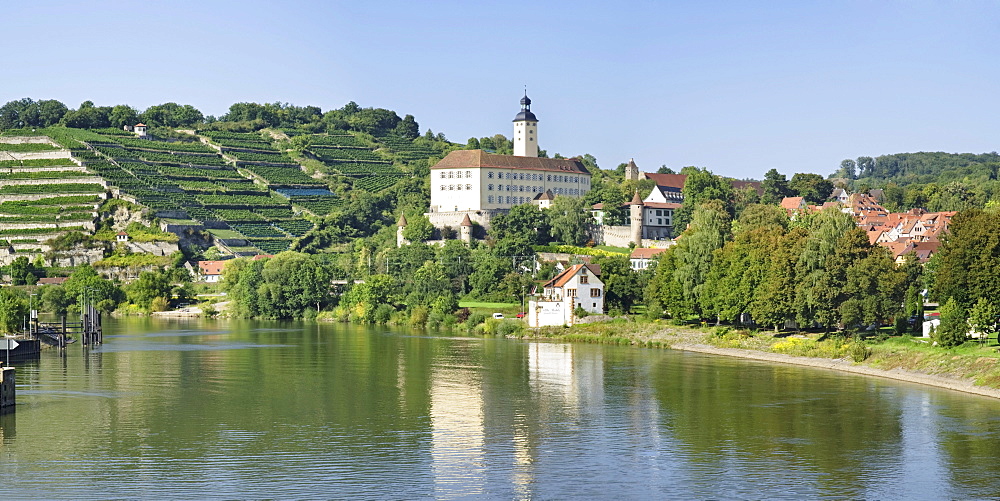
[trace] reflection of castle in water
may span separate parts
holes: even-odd
[[[532,497],[532,485],[535,480],[535,465],[540,459],[539,423],[579,419],[583,408],[603,399],[603,361],[599,351],[580,357],[574,357],[574,345],[546,343],[527,343],[523,360],[527,371],[517,373],[522,382],[511,381],[503,375],[486,371],[482,364],[468,360],[470,353],[460,354],[461,361],[451,360],[432,369],[430,393],[430,414],[432,430],[432,456],[436,497],[465,497],[490,495],[486,487],[501,482],[510,485],[515,498]],[[509,468],[496,468],[497,463],[507,463]],[[495,465],[487,470],[486,464]]]

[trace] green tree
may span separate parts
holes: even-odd
[[[584,245],[589,239],[587,234],[588,226],[592,221],[590,212],[583,198],[564,196],[558,196],[554,201],[552,205],[548,210],[552,236],[557,240],[570,245]]]
[[[985,342],[985,339],[997,332],[997,322],[1000,315],[1000,306],[995,298],[992,300],[985,297],[980,297],[977,302],[969,312],[969,322],[973,330],[980,335],[980,342]]]
[[[706,169],[693,167],[685,167],[681,172],[687,175],[682,192],[684,199],[684,204],[675,214],[675,228],[685,228],[693,219],[693,213],[702,204],[711,200],[718,200],[722,205],[723,209],[731,218],[734,214],[733,199],[733,189],[730,182],[712,173]]]
[[[491,235],[498,240],[513,236],[522,236],[527,237],[531,245],[538,245],[546,243],[549,238],[550,226],[548,216],[551,212],[542,211],[532,203],[513,206],[508,213],[499,215],[491,220]]]
[[[729,236],[730,228],[729,214],[724,210],[721,201],[712,201],[699,207],[694,213],[690,229],[684,232],[674,251],[674,257],[677,263],[673,278],[681,285],[684,299],[696,312],[703,313],[701,306],[705,304],[702,300],[703,290],[712,268],[716,250],[722,248]]]
[[[144,271],[139,274],[138,279],[126,287],[126,293],[130,302],[146,310],[149,310],[153,300],[157,298],[163,298],[169,300],[171,296],[172,287],[165,273],[160,270],[155,271]]]
[[[422,242],[430,239],[433,233],[434,228],[427,217],[422,215],[415,215],[408,218],[407,225],[403,230],[403,237],[410,242]]]
[[[810,173],[795,173],[788,185],[789,189],[797,195],[803,197],[808,203],[817,204],[821,204],[829,198],[833,189],[833,185],[831,181],[824,179],[821,175]]]
[[[0,289],[0,332],[8,334],[18,333],[21,329],[28,313],[25,292],[5,287]]]
[[[68,296],[64,287],[59,285],[49,285],[43,287],[41,297],[42,309],[49,312],[53,313],[58,316],[66,315],[69,307],[72,303],[72,298]]]
[[[641,274],[632,269],[629,257],[623,254],[614,256],[604,256],[596,258],[594,262],[600,266],[601,272],[600,278],[605,286],[605,307],[610,311],[614,310],[626,314],[630,312],[635,304],[642,301],[646,279],[645,274]]]
[[[38,279],[37,274],[43,271],[38,269],[30,263],[26,256],[18,256],[8,267],[8,272],[11,278],[11,283],[16,286],[21,285],[34,285]]]
[[[939,253],[933,258],[935,270],[932,292],[940,303],[954,297],[964,310],[970,309],[983,297],[991,300],[1000,297],[1000,262],[1000,241],[997,237],[997,228],[1000,228],[1000,213],[972,209],[960,213],[953,217],[949,229],[949,233],[943,237]]]
[[[935,337],[938,344],[946,348],[958,346],[965,342],[969,329],[966,312],[960,301],[955,298],[949,298],[947,302],[940,307],[940,324],[937,329]]]
[[[111,110],[109,114],[110,127],[121,128],[126,125],[132,126],[138,123],[139,115],[138,111],[130,106],[126,105],[116,105]]]
[[[766,172],[763,180],[761,186],[763,193],[761,196],[761,202],[765,204],[776,204],[786,197],[791,196],[792,191],[789,186],[789,182],[784,174],[780,174],[776,169],[773,168]]]

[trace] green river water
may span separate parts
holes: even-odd
[[[1000,401],[905,383],[815,369],[664,350],[522,341],[402,329],[302,323],[142,319],[107,320],[104,345],[89,351],[72,344],[63,356],[51,349],[37,361],[17,363],[17,410],[0,418],[0,499],[301,499],[306,498],[445,499],[642,499],[767,498],[963,499],[1000,497]]]

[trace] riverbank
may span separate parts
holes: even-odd
[[[612,322],[579,325],[569,328],[548,328],[524,332],[522,338],[623,345],[627,344],[653,348],[664,348],[826,369],[911,382],[1000,399],[1000,356],[996,349],[974,346],[947,349],[931,346],[926,339],[903,337],[869,341],[862,345],[837,338],[824,339],[818,334],[778,335],[721,329],[710,330],[671,326],[658,322],[628,322],[617,320]]]

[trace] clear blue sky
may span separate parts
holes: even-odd
[[[986,152],[1000,149],[1000,3],[995,1],[693,2],[538,2],[188,1],[31,1],[4,4],[4,46],[0,69],[0,103],[24,97],[60,100],[72,108],[89,99],[100,105],[129,104],[139,109],[169,101],[193,105],[206,114],[221,115],[236,101],[283,102],[334,109],[350,101],[415,115],[423,131],[443,132],[452,141],[500,133],[509,137],[524,85],[538,114],[540,147],[566,155],[592,153],[605,169],[634,157],[643,170],[698,165],[727,176],[761,178],[765,171],[832,173],[843,158],[913,151]]]

